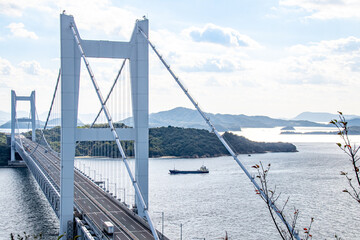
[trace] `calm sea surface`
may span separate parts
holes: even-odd
[[[157,228],[161,231],[161,211],[165,214],[164,233],[171,239],[180,239],[180,224],[182,224],[183,239],[218,239],[225,236],[225,230],[231,239],[279,239],[265,206],[261,199],[256,195],[250,182],[231,157],[221,157],[204,159],[150,159],[150,204],[151,214]],[[242,133],[252,139],[259,141],[289,141],[294,143],[300,152],[294,153],[274,153],[246,155],[240,155],[240,158],[248,168],[260,161],[266,164],[271,163],[269,178],[271,186],[276,186],[277,191],[283,193],[279,201],[283,202],[290,196],[287,212],[292,215],[294,207],[300,210],[298,225],[300,229],[307,226],[313,216],[315,220],[312,233],[314,239],[333,239],[335,233],[345,239],[359,239],[360,222],[359,205],[341,190],[348,186],[346,180],[339,175],[340,171],[351,171],[351,166],[346,157],[334,143],[339,141],[338,136],[288,135],[278,135],[280,129],[244,129]],[[58,230],[57,218],[31,175],[27,169],[4,169],[0,170],[0,239],[9,239],[9,233],[35,233],[43,232],[49,239],[53,239]],[[105,169],[117,169],[118,161],[106,159],[78,159],[76,165],[98,178],[102,177],[119,178],[115,181],[122,181],[114,172]],[[204,163],[210,170],[210,174],[200,175],[169,175],[168,170],[173,168],[182,169],[198,169]],[[117,188],[119,197],[123,196],[121,183],[117,182],[117,186],[111,182],[109,187]],[[126,192],[127,201],[132,199],[131,193]],[[353,136],[354,141],[359,142],[359,136]],[[98,168],[96,173],[91,167]]]

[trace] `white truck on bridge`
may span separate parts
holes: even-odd
[[[106,233],[110,235],[114,233],[114,225],[109,221],[104,221],[103,224],[103,229]]]

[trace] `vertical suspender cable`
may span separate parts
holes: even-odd
[[[220,134],[216,129],[210,120],[200,107],[193,97],[189,94],[188,89],[185,88],[183,84],[180,80],[174,73],[166,62],[156,49],[154,45],[150,41],[147,35],[142,31],[140,27],[138,27],[140,32],[147,41],[155,53],[159,58],[174,79],[197,110],[224,146],[228,151],[250,180],[263,197],[269,202],[271,207],[275,212],[281,220],[294,235],[297,240],[301,240],[300,239],[297,233],[293,228],[280,213],[280,211],[275,204],[269,198],[267,194],[263,191],[255,180],[250,174],[246,167],[242,163],[226,141]]]
[[[41,131],[42,138],[49,149],[55,153],[59,154],[54,150],[52,148],[48,143],[46,139],[43,131],[44,130],[46,129],[51,113],[53,108],[56,95],[57,91],[61,76],[61,69],[59,69],[59,71],[55,87],[52,99],[50,106],[49,112],[48,113],[47,118],[44,125],[43,130],[41,128],[40,129],[40,133]],[[41,140],[40,138],[37,144],[37,145],[30,154],[32,154],[36,151],[38,147],[41,142]],[[38,114],[36,110],[35,109],[36,115],[36,119],[39,120],[40,120]],[[38,121],[35,121],[35,125],[36,125]]]
[[[53,96],[50,107],[47,117],[45,124],[43,129],[45,130],[47,126],[50,116],[53,106],[55,99],[55,95],[56,97],[57,90],[59,83],[61,75],[61,69],[59,69],[58,77],[57,80]]]
[[[111,87],[109,92],[105,99],[104,104],[106,104],[109,99],[112,92],[113,91],[116,84],[123,69],[126,61],[126,59],[124,59],[124,60],[117,75],[116,76],[115,80],[112,86]],[[95,119],[91,125],[90,128],[92,128],[100,115],[103,109],[101,107],[99,111],[100,112],[96,115]]]
[[[148,209],[141,192],[137,182],[134,177],[131,170],[126,156],[121,145],[119,137],[113,125],[113,122],[110,114],[104,102],[104,100],[97,83],[88,61],[86,57],[80,42],[80,39],[76,30],[73,24],[71,24],[71,28],[77,45],[87,69],[101,104],[109,125],[111,129],[113,136],[114,137],[128,172],[129,176],[130,177],[137,196],[141,205],[142,205],[147,220],[155,240],[159,240],[157,233],[149,214]]]

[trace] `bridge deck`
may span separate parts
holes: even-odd
[[[137,239],[141,240],[148,239],[154,239],[150,230],[146,223],[128,209],[121,203],[116,200],[98,186],[77,170],[74,171],[74,198],[76,207],[79,209],[85,218],[90,220],[98,229],[102,230],[102,223],[105,221],[112,221],[115,227],[114,233],[111,239],[117,240],[122,239]],[[37,148],[35,152],[33,152],[37,145],[37,144],[28,139],[22,138],[24,145],[28,147],[25,148],[28,154],[32,152],[32,157],[47,173],[54,181],[58,188],[60,189],[60,159],[52,153],[40,145]],[[101,233],[105,236],[107,234]]]

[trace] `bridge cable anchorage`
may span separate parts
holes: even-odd
[[[144,210],[145,215],[155,240],[159,240],[157,233],[150,216],[145,202],[137,182],[134,182],[134,177],[130,168],[127,158],[123,149],[120,142],[117,132],[114,130],[112,130],[113,136],[115,140],[122,157],[124,163],[126,167],[128,174],[131,179],[136,194]],[[92,71],[85,54],[81,45],[80,38],[73,24],[70,25],[71,29],[73,33],[74,38],[77,44],[82,57],[87,69],[90,76],[98,97],[101,104],[109,125],[111,129],[115,129],[113,123],[111,119],[111,116],[107,108],[104,103],[104,100]]]
[[[156,49],[155,47],[149,39],[147,35],[144,33],[140,27],[138,27],[139,31],[151,47],[155,53],[174,79],[179,86],[200,114],[205,121],[221,142],[233,158],[243,171],[253,184],[256,190],[258,190],[263,198],[267,201],[270,202],[270,206],[281,220],[294,235],[297,240],[300,240],[300,238],[295,230],[286,220],[280,213],[280,211],[273,201],[271,201],[269,197],[261,188],[246,168],[226,141],[220,134],[216,129],[212,122],[211,122],[209,117],[204,113],[200,107],[193,97],[189,93],[189,91],[185,87],[181,81],[175,74],[170,67]]]

